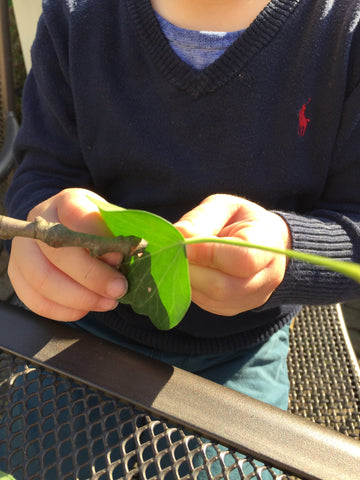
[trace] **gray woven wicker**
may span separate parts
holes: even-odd
[[[360,478],[359,407],[359,370],[336,306],[304,308],[295,323],[292,333],[289,367],[291,383],[291,413],[284,412],[214,384],[194,375],[135,354],[61,324],[46,320],[14,307],[2,304],[0,310],[0,469],[14,475],[17,480],[50,479],[187,479],[194,478],[233,479],[310,478],[351,480]]]

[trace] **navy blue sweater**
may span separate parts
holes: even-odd
[[[23,107],[23,121],[16,145],[19,166],[7,199],[9,215],[24,218],[32,207],[66,187],[85,187],[97,192],[111,202],[127,208],[145,209],[174,221],[212,193],[227,193],[242,196],[280,214],[289,224],[294,248],[345,260],[360,261],[360,57],[360,0],[272,0],[240,38],[216,62],[198,72],[178,58],[163,35],[149,0],[45,0],[35,43],[32,50],[33,68],[26,83]],[[292,318],[301,304],[332,303],[353,298],[360,293],[356,283],[335,273],[291,260],[284,279],[265,306],[230,318],[210,314],[193,305],[180,325],[170,332],[158,332],[148,319],[134,314],[129,307],[120,305],[116,311],[99,315],[100,320],[123,335],[148,345],[181,353],[212,353],[228,351],[265,339]]]

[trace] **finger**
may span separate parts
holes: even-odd
[[[206,198],[202,203],[192,210],[184,215],[175,225],[186,238],[197,236],[217,236],[220,231],[227,225],[238,211],[243,199],[227,195],[221,195],[217,194]]]
[[[252,248],[218,243],[205,243],[196,245],[186,245],[187,257],[190,263],[199,265],[206,267],[220,270],[222,272],[235,277],[244,278],[254,275],[269,265],[273,260],[275,254]],[[226,240],[239,240],[239,238],[229,238]]]
[[[66,307],[89,311],[106,311],[115,308],[117,304],[116,298],[109,295],[102,295],[97,292],[90,290],[57,268],[43,255],[37,242],[26,239],[17,239],[16,248],[20,249],[22,255],[15,258],[9,265],[9,273],[14,285],[21,284],[24,289],[26,285],[30,286],[42,296],[58,304]],[[114,270],[98,260],[97,261],[109,270]],[[81,249],[75,249],[83,253]]]
[[[89,197],[104,201],[104,199],[93,192],[85,190],[78,189],[68,198],[64,198],[63,203],[60,204],[57,210],[58,214],[59,222],[64,224],[69,228],[73,230],[106,237],[113,236],[112,233],[103,220],[96,205],[89,199]],[[101,260],[111,266],[118,268],[124,257],[118,252],[109,252],[100,257]]]
[[[91,256],[85,249],[69,247],[55,249],[39,243],[39,247],[52,265],[72,279],[76,283],[101,296],[109,297],[114,299],[118,299],[125,295],[127,291],[127,283],[126,279],[121,273],[111,266],[97,258]],[[26,260],[25,268],[27,272],[31,272],[28,263],[31,260]],[[28,278],[29,282],[32,279]]]
[[[87,310],[83,311],[66,307],[44,297],[40,293],[25,282],[21,276],[19,276],[16,283],[15,291],[19,299],[31,310],[38,315],[54,320],[70,322],[79,320],[79,319],[84,317],[88,312]]]
[[[118,269],[122,263],[123,257],[120,253],[116,252],[109,252],[98,258],[102,261],[110,266],[114,267],[114,268]]]
[[[253,277],[241,279],[233,277],[212,269],[190,265],[190,273],[192,289],[192,301],[205,310],[219,315],[230,316],[256,308],[264,304],[269,298],[282,279],[281,275],[269,274],[268,269],[263,270]]]
[[[99,259],[91,257],[85,249],[66,247],[68,248],[52,248],[45,244],[39,242],[39,246],[45,257],[49,259],[51,263],[81,285],[98,294],[115,298],[119,298],[125,294],[127,289],[126,279],[116,270],[110,267],[119,265],[123,258],[119,253],[110,252]],[[100,215],[98,210],[94,203],[89,200],[89,196],[102,199],[90,191],[78,189],[67,189],[37,207],[30,213],[32,218],[40,214],[50,221],[57,222],[59,221],[71,229],[97,235],[112,235]],[[24,272],[26,271],[28,276],[27,281],[32,281],[29,275],[33,261],[32,257],[26,257],[24,261]]]
[[[82,189],[69,189],[60,193],[56,205],[56,215],[58,220],[69,228],[78,231],[85,233],[89,233],[102,236],[112,236],[112,233],[106,225],[99,212],[98,208],[90,199],[90,197],[105,201],[103,198],[90,191]]]
[[[244,295],[249,293],[248,286],[252,279],[246,278],[244,279],[225,274],[219,270],[191,264],[189,267],[193,296],[201,294],[214,304],[221,303],[230,303],[234,301],[239,302],[239,298]]]
[[[240,240],[260,245],[259,234],[263,237],[263,232],[255,229],[253,220],[254,210],[258,214],[265,212],[262,208],[241,198],[227,195],[215,195],[208,198],[197,207],[182,217],[175,225],[186,238],[197,237],[219,237],[230,240]],[[203,243],[187,246],[187,256],[189,261],[201,265],[220,269],[229,274],[243,277],[255,274],[270,262],[273,254],[244,247],[226,245],[217,243]]]
[[[75,231],[102,236],[112,236],[112,234],[102,218],[97,207],[89,198],[92,197],[104,201],[101,197],[90,191],[82,189],[67,189],[36,207],[29,213],[29,220],[33,221],[36,215],[40,215],[52,222],[60,222],[68,228]],[[110,252],[100,257],[104,262],[112,266],[116,267],[121,264],[123,258],[121,254],[117,252]]]
[[[59,222],[64,224],[69,228],[73,230],[96,235],[108,237],[113,235],[101,216],[97,207],[89,198],[90,197],[105,201],[103,198],[90,191],[78,189],[76,189],[76,192],[67,199],[64,200],[65,205],[60,204],[58,210]],[[121,263],[124,257],[118,252],[108,252],[101,257],[101,260],[109,265],[117,268]]]

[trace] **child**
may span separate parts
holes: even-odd
[[[106,0],[44,0],[43,13],[32,52],[33,66],[24,90],[23,121],[15,148],[20,163],[6,201],[11,216],[33,219],[37,214],[81,231],[107,235],[108,231],[87,195],[97,194],[122,207],[149,210],[175,223],[185,236],[209,235],[239,238],[262,244],[306,251],[344,260],[360,261],[360,51],[360,0],[226,0]],[[97,260],[80,248],[52,249],[33,240],[16,238],[12,245],[9,274],[19,298],[33,311],[55,320],[76,321],[79,326],[118,343],[180,366],[286,410],[288,393],[286,362],[289,323],[302,305],[341,302],[360,295],[359,285],[341,275],[266,252],[212,244],[199,245],[188,248],[193,304],[180,325],[171,331],[158,331],[148,320],[117,301],[127,292],[126,280],[116,268],[122,259],[112,252]]]

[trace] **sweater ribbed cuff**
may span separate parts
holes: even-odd
[[[322,267],[291,259],[282,282],[265,305],[260,309],[266,309],[285,304],[331,304],[351,299],[360,294],[360,287],[356,282],[338,273],[330,271]],[[292,238],[292,246],[294,250],[325,256],[335,259],[349,261],[353,258],[353,243],[347,231],[341,224],[331,219],[298,215],[293,213],[275,212],[283,218],[289,226]]]

